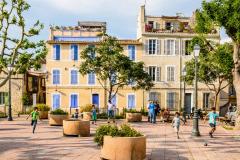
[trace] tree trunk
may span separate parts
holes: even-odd
[[[214,106],[217,110],[218,98],[219,93],[215,93],[214,102]]]
[[[239,56],[240,48],[240,44],[238,43],[234,43],[234,52],[233,56],[234,64],[233,81],[234,86],[236,91],[237,109],[236,113],[237,115],[237,117],[235,123],[235,127],[236,129],[240,129],[240,63]]]

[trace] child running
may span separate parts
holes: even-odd
[[[92,124],[95,124],[96,125],[97,116],[96,109],[95,105],[93,103],[92,108]]]
[[[179,135],[180,123],[181,117],[180,119],[180,114],[181,113],[177,112],[176,111],[175,116],[172,121],[172,125],[174,129],[177,134],[177,138],[179,139],[180,138]]]
[[[212,139],[213,137],[213,133],[215,132],[216,128],[216,121],[218,117],[219,119],[219,115],[220,114],[216,113],[216,108],[214,107],[212,107],[212,111],[208,113],[204,120],[204,124],[205,123],[207,116],[209,119],[209,125],[211,128],[210,133],[209,131],[209,135]]]
[[[28,115],[27,120],[31,115],[32,119],[31,122],[31,126],[33,126],[33,130],[32,132],[34,135],[37,124],[37,120],[39,119],[40,121],[38,109],[37,107],[34,107],[34,110]]]

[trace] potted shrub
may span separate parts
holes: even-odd
[[[67,120],[63,120],[63,135],[68,136],[66,135],[73,136],[81,136],[86,137],[90,136],[90,121],[86,121],[75,119],[71,119]]]
[[[91,120],[91,116],[92,106],[91,104],[87,104],[87,105],[80,107],[80,111],[83,115],[83,119],[89,121]]]
[[[50,109],[50,107],[45,104],[36,104],[37,109],[38,107],[39,113],[39,118],[42,119],[48,119],[48,112]]]
[[[55,110],[50,112],[49,117],[49,125],[60,126],[64,125],[63,124],[63,120],[65,120],[69,119],[69,117],[68,113],[64,111],[61,109],[57,109]]]
[[[141,122],[142,120],[142,115],[141,111],[138,111],[134,109],[130,109],[125,111],[126,113],[126,121],[129,122]]]
[[[101,146],[101,158],[105,159],[118,160],[141,160],[145,159],[146,155],[146,137],[134,129],[129,126],[125,124],[119,127],[112,125],[103,125],[98,128],[95,135],[94,140],[97,144]]]

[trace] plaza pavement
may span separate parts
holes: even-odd
[[[31,133],[30,122],[25,120],[24,115],[19,118],[15,118],[15,120],[11,122],[4,120],[0,120],[0,160],[100,160],[100,148],[93,141],[93,137],[96,127],[95,125],[91,125],[91,137],[63,137],[62,131],[62,127],[49,126],[47,120],[39,122],[35,135]],[[190,122],[185,126],[181,126],[180,139],[177,139],[173,129],[170,124],[166,124],[158,122],[157,124],[150,124],[146,122],[139,123],[130,123],[133,127],[142,132],[147,136],[147,160],[224,160],[240,160],[240,131],[234,131],[226,130],[219,126],[213,139],[208,138],[208,129],[207,124],[200,124],[201,137],[197,138],[191,138],[191,129],[192,127]],[[97,126],[106,123],[106,121],[100,121]],[[209,146],[203,146],[206,141]],[[118,125],[124,121],[117,121]]]

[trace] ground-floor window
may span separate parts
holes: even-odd
[[[171,110],[173,110],[175,106],[175,93],[173,92],[168,92],[167,95],[167,108]]]
[[[160,93],[158,92],[150,92],[149,95],[149,100],[154,101],[158,101],[159,103],[160,99]]]
[[[53,109],[61,108],[60,107],[60,94],[53,94],[52,97],[52,105]]]
[[[210,105],[209,104],[210,93],[203,93],[203,108],[205,109],[209,108]]]
[[[78,95],[76,94],[71,94],[70,97],[70,107],[73,108],[78,108]]]
[[[5,103],[5,98],[6,98],[8,93],[6,92],[0,92],[0,105],[4,105]]]
[[[134,109],[136,107],[135,104],[135,95],[133,94],[128,94],[128,98],[127,96],[128,100],[128,109]]]

